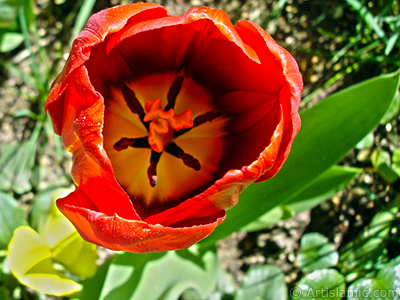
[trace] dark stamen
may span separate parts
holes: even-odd
[[[212,111],[205,113],[199,116],[197,116],[193,122],[194,123],[193,127],[196,127],[203,124],[207,122],[211,122],[212,121],[219,116],[220,116],[220,113],[215,111]]]
[[[167,95],[168,104],[166,106],[164,110],[166,111],[172,108],[174,108],[176,100],[177,97],[181,89],[184,77],[182,76],[178,76],[172,83]]]
[[[147,130],[149,130],[149,123],[151,122],[145,122],[143,121],[145,114],[144,110],[140,102],[136,96],[133,90],[129,88],[126,84],[122,84],[121,91],[123,95],[125,101],[132,113],[140,115],[139,116],[139,118]]]
[[[178,137],[194,128],[203,124],[207,122],[211,122],[212,121],[216,118],[221,115],[219,112],[214,111],[210,111],[210,112],[205,113],[196,117],[193,122],[193,127],[185,129],[181,129],[180,131],[174,132],[174,137]]]
[[[127,149],[128,147],[141,148],[150,148],[150,146],[148,142],[148,138],[146,137],[143,137],[139,138],[122,138],[113,145],[113,148],[117,151],[119,151]]]
[[[132,90],[125,84],[123,84],[121,88],[122,93],[125,101],[132,113],[137,114],[140,116],[145,114],[142,106],[135,94],[133,90]]]
[[[184,152],[179,146],[174,143],[170,143],[166,150],[166,151],[176,157],[182,160],[185,165],[197,171],[199,171],[201,168],[200,162],[196,158],[189,154]]]
[[[161,153],[158,153],[154,151],[152,151],[150,161],[150,165],[147,171],[148,178],[150,183],[151,187],[155,187],[157,183],[157,165],[160,159]]]

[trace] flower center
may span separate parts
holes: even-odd
[[[227,117],[220,114],[214,100],[207,90],[188,75],[184,77],[175,73],[162,73],[143,76],[118,86],[112,85],[105,86],[105,115],[103,131],[104,147],[111,162],[117,181],[130,197],[137,212],[143,218],[177,205],[182,201],[198,194],[214,183],[221,172],[219,165],[224,153],[227,121]]]
[[[199,160],[187,153],[173,141],[175,138],[187,132],[192,128],[213,120],[219,116],[219,113],[213,111],[205,113],[195,118],[193,122],[191,118],[191,110],[187,109],[183,113],[176,115],[174,109],[176,99],[181,89],[184,77],[179,75],[173,82],[169,90],[167,97],[168,104],[162,110],[160,98],[146,102],[144,110],[134,91],[124,84],[121,89],[125,101],[131,112],[138,115],[140,120],[148,131],[148,137],[132,138],[123,137],[112,146],[117,151],[121,151],[129,147],[140,148],[151,148],[150,165],[147,170],[147,174],[151,188],[157,186],[157,168],[161,155],[164,151],[182,160],[185,165],[198,172],[201,168]]]
[[[174,111],[172,108],[167,111],[161,109],[161,102],[160,98],[151,101],[147,101],[145,105],[146,113],[143,119],[144,122],[150,122],[149,129],[149,134],[148,141],[151,149],[160,154],[169,143],[174,133],[184,128],[189,128],[193,127],[193,122],[191,119],[191,110],[189,109],[179,115],[175,115]]]

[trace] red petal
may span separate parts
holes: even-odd
[[[144,20],[161,17],[166,15],[166,9],[158,4],[144,3],[139,4],[118,6],[98,12],[92,16],[88,21],[84,29],[74,41],[70,55],[66,64],[62,72],[53,83],[48,99],[45,106],[45,110],[50,112],[56,133],[61,134],[62,121],[64,113],[64,104],[61,98],[64,92],[68,88],[69,77],[76,69],[81,67],[90,57],[92,47],[102,42],[107,36],[120,30],[128,23],[136,23]]]
[[[74,131],[80,142],[80,146],[70,150],[73,155],[73,166],[72,173],[75,183],[84,190],[90,193],[96,207],[105,214],[110,215],[117,213],[122,217],[134,219],[139,219],[128,196],[116,181],[110,161],[103,147],[103,138],[102,133],[104,114],[104,105],[102,101],[97,101],[94,105],[82,111],[76,119],[74,123]]]
[[[73,156],[73,163],[72,174],[75,184],[79,186],[83,186],[87,190],[92,189],[94,194],[104,196],[93,198],[96,200],[94,204],[100,210],[111,215],[118,212],[121,216],[135,219],[139,219],[129,198],[116,181],[113,172],[111,164],[103,147],[102,129],[103,125],[104,107],[101,95],[96,92],[88,81],[87,73],[85,68],[81,67],[74,71],[75,76],[68,80],[69,87],[64,94],[65,98],[64,105],[66,108],[62,121],[62,131],[61,133],[64,144]],[[87,108],[83,108],[89,105],[88,103],[93,103]]]
[[[243,42],[226,14],[222,11],[218,11],[203,7],[198,7],[190,10],[182,16],[168,17],[127,26],[122,30],[114,35],[107,43],[107,53],[112,54],[116,51],[120,54],[131,68],[134,78],[156,73],[173,72],[179,73],[182,69],[196,80],[215,94],[219,95],[234,90],[257,91],[266,91],[267,85],[269,92],[278,93],[283,77],[277,75],[282,73],[274,65],[272,56],[271,67],[266,69],[264,66],[260,66],[258,57],[254,50]]]
[[[149,224],[143,221],[133,220],[128,220],[120,217],[116,214],[112,216],[108,216],[103,213],[94,211],[94,207],[91,204],[92,202],[84,192],[77,190],[66,197],[57,201],[57,206],[70,220],[75,226],[84,239],[86,240],[113,250],[122,250],[132,252],[158,252],[172,250],[177,250],[187,248],[209,235],[224,219],[225,215],[223,211],[214,216],[213,220],[208,223],[189,227],[169,227],[158,224]]]
[[[263,58],[261,54],[267,47],[276,60],[276,62],[281,68],[286,81],[279,94],[279,101],[281,104],[285,122],[283,132],[282,143],[280,147],[278,157],[274,166],[261,177],[257,181],[267,180],[276,174],[282,166],[284,162],[289,154],[292,142],[300,129],[300,118],[298,112],[301,97],[301,93],[303,86],[303,82],[296,62],[290,53],[276,43],[269,34],[264,31],[260,26],[248,21],[240,21],[237,26],[237,30],[242,39],[254,49],[260,57],[261,62],[263,62]]]

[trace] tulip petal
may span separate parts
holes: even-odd
[[[76,185],[79,186],[83,185],[85,189],[91,189],[100,196],[94,198],[93,206],[97,207],[106,213],[111,215],[117,212],[124,217],[135,219],[139,219],[135,211],[129,198],[116,181],[113,172],[111,164],[103,147],[103,138],[102,133],[104,113],[104,106],[101,95],[98,100],[75,116],[71,117],[66,126],[63,127],[62,135],[64,139],[64,143],[67,144],[65,136],[74,136],[75,141],[70,145],[68,149],[73,155],[74,168],[73,169],[73,178]],[[85,95],[89,95],[91,89],[94,95],[93,86],[90,90],[73,82],[65,94],[74,93],[74,87],[85,90]],[[74,114],[74,110],[71,109],[66,116],[67,121],[70,114]],[[84,68],[80,68],[81,72],[87,75]],[[71,104],[75,109],[79,104]],[[70,96],[71,101],[76,101],[74,97]],[[81,76],[80,78],[87,78],[87,76]],[[111,202],[107,200],[113,199]]]
[[[275,57],[275,61],[280,67],[285,78],[286,83],[282,88],[279,94],[279,100],[282,106],[285,121],[282,141],[277,160],[273,168],[268,171],[257,180],[262,181],[270,178],[277,173],[289,154],[292,142],[300,129],[300,118],[298,112],[299,105],[303,86],[303,82],[296,62],[290,53],[276,43],[269,34],[264,31],[261,27],[249,21],[239,21],[237,27],[238,32],[242,39],[252,47],[260,56],[262,62],[263,58],[260,53],[265,50],[266,44],[271,54]]]
[[[198,7],[190,10],[185,14],[181,16],[168,17],[127,26],[111,38],[107,43],[107,53],[111,54],[113,49],[121,55],[132,70],[134,79],[149,74],[168,72],[174,71],[178,73],[183,69],[195,79],[215,94],[220,95],[234,90],[255,91],[267,91],[277,95],[284,81],[280,67],[276,64],[274,55],[264,56],[264,61],[261,65],[257,53],[247,44],[243,42],[228,17],[224,12],[202,7]],[[153,47],[158,44],[163,47]]]
[[[185,249],[209,235],[225,218],[225,212],[221,211],[211,218],[206,218],[204,224],[197,222],[198,225],[194,225],[189,227],[169,227],[158,224],[149,224],[143,221],[135,220],[129,220],[122,218],[117,215],[112,216],[108,216],[103,213],[94,211],[82,206],[82,202],[90,203],[88,196],[84,192],[77,190],[66,197],[57,201],[57,206],[72,222],[76,226],[82,237],[86,240],[113,250],[121,250],[133,252],[158,252],[172,250]]]
[[[63,100],[65,96],[63,94],[68,86],[69,78],[77,68],[80,68],[90,57],[92,47],[102,42],[109,35],[122,29],[129,21],[133,23],[138,22],[142,22],[143,20],[165,16],[166,12],[165,8],[157,4],[147,3],[142,3],[139,5],[129,5],[117,6],[110,9],[101,11],[90,18],[87,23],[84,29],[74,41],[70,55],[63,71],[57,78],[53,84],[47,101],[44,109],[50,113],[56,133],[61,134],[63,116],[65,112]]]

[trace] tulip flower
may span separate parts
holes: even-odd
[[[77,190],[57,202],[58,207],[75,226],[84,239],[110,249],[134,252],[153,252],[187,248],[210,234],[225,219],[225,211],[237,204],[239,193],[249,184],[271,178],[281,167],[289,153],[292,142],[300,127],[298,112],[302,83],[297,64],[291,55],[281,47],[259,26],[249,21],[240,21],[235,27],[224,12],[203,7],[194,7],[181,16],[169,16],[163,6],[149,3],[121,5],[101,11],[90,18],[86,26],[75,40],[68,60],[62,72],[53,84],[46,105],[57,134],[61,135],[64,145],[73,155],[72,176]]]

